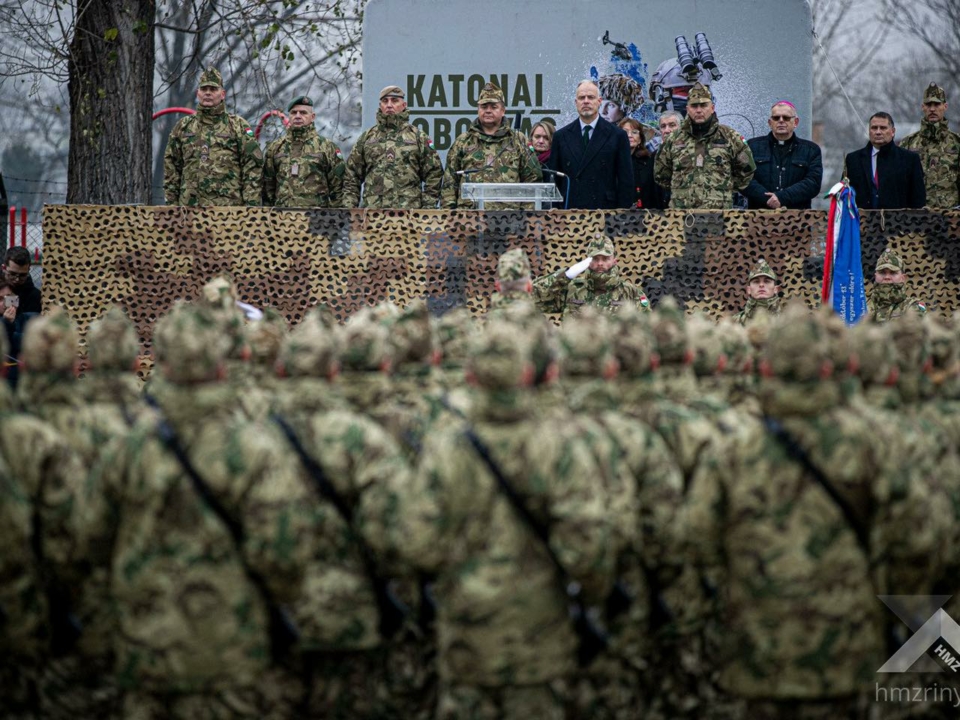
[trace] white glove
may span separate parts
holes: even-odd
[[[577,263],[565,271],[565,276],[569,279],[573,279],[580,275],[588,269],[594,257],[587,257],[587,258]]]

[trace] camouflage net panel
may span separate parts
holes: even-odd
[[[744,283],[751,266],[763,256],[779,276],[784,293],[818,304],[827,220],[825,211],[652,212],[648,211],[486,211],[280,210],[268,208],[203,208],[61,205],[44,208],[43,306],[63,305],[83,330],[114,301],[125,307],[138,328],[145,351],[149,351],[153,323],[179,298],[196,299],[204,282],[223,271],[234,276],[240,299],[259,307],[274,306],[296,324],[309,307],[326,301],[342,320],[362,306],[389,299],[400,305],[425,295],[435,313],[463,303],[476,315],[484,312],[494,284],[498,256],[514,246],[526,249],[535,277],[581,261],[588,239],[601,232],[616,239],[620,268],[627,278],[642,285],[654,303],[668,293],[680,297],[689,309],[701,308],[715,316],[738,311],[744,303]],[[922,301],[949,314],[956,307],[960,279],[960,212],[870,211],[862,214],[863,258],[868,293],[876,259],[886,246],[901,252],[908,271],[908,290]]]

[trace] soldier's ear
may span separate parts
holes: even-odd
[[[216,370],[216,380],[221,381],[225,380],[227,376],[227,369],[225,363],[221,361],[218,364]]]
[[[834,368],[832,361],[828,360],[824,360],[820,367],[819,376],[820,380],[827,380],[832,376]]]
[[[73,370],[72,370],[74,377],[79,377],[80,373],[80,361],[78,357],[73,363]]]
[[[693,361],[694,357],[694,353],[692,349],[688,348],[685,352],[683,358],[683,365],[690,365]]]
[[[602,376],[604,380],[613,380],[618,375],[620,368],[619,361],[615,358],[610,358],[604,366]]]
[[[524,364],[521,372],[520,383],[520,387],[527,388],[532,387],[535,377],[535,368],[533,364],[528,362]]]
[[[341,369],[341,365],[339,361],[333,361],[328,371],[327,376],[327,381],[333,381],[339,374]]]
[[[430,364],[435,367],[437,367],[441,364],[442,358],[442,350],[438,348],[434,350],[431,354],[430,359]]]
[[[858,355],[856,353],[852,353],[848,360],[847,369],[849,373],[853,375],[857,374],[860,368],[860,363]]]
[[[135,374],[139,374],[142,366],[142,361],[139,355],[134,358],[132,365],[132,372]]]
[[[525,292],[530,293],[532,293],[533,289],[533,285],[532,280],[528,279],[525,286]]]
[[[775,377],[773,371],[770,361],[764,358],[759,360],[758,367],[758,371],[761,377],[768,379]]]
[[[726,369],[728,363],[728,359],[726,354],[721,353],[718,358],[717,364],[715,369],[716,373],[723,373]]]
[[[560,371],[559,364],[554,360],[550,361],[545,370],[543,376],[544,380],[544,384],[551,384],[557,381]]]
[[[390,358],[384,358],[381,362],[379,366],[380,371],[385,374],[389,375],[392,371],[392,362]]]
[[[650,365],[650,370],[654,371],[658,370],[661,364],[660,355],[655,352],[651,354]]]
[[[274,367],[277,377],[282,378],[287,378],[287,371],[285,365],[281,360],[277,360]]]
[[[249,345],[245,344],[240,352],[240,359],[245,362],[249,361],[252,356],[252,350]]]
[[[497,293],[501,292],[501,284],[498,278],[496,281],[495,279],[495,289]]]
[[[895,365],[891,367],[891,368],[883,384],[887,387],[891,387],[895,386],[898,382],[900,374],[900,367]]]
[[[465,371],[465,380],[469,385],[474,387],[478,386],[477,379],[475,373],[469,369]]]

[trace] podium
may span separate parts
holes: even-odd
[[[545,202],[548,209],[553,202],[563,202],[563,198],[554,183],[479,183],[463,182],[460,188],[460,194],[462,198],[472,200],[477,209],[484,209],[487,202],[508,202],[512,203],[533,202],[536,210],[543,210]]]

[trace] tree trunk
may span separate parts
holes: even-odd
[[[68,62],[71,130],[68,166],[67,203],[115,204],[151,202],[151,125],[155,47],[154,32],[155,0],[99,0],[83,4],[77,17]]]

